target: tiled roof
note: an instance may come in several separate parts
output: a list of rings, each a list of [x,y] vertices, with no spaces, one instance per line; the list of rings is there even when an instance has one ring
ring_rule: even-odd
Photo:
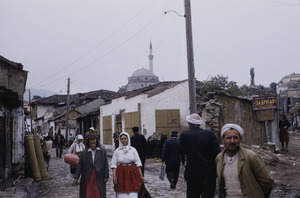
[[[42,104],[47,105],[47,104],[49,105],[54,104],[58,105],[59,104],[66,104],[67,102],[67,95],[56,95],[55,93],[55,95],[40,99],[33,102],[30,104],[33,105]]]
[[[120,95],[119,93],[107,90],[95,90],[97,91],[93,91],[84,93],[79,93],[71,95],[70,96],[70,104],[77,104],[79,105],[85,101],[92,101],[96,99],[101,98],[105,101],[109,101],[114,98]],[[32,102],[32,105],[38,105],[36,104],[47,105],[56,105],[58,106],[59,104],[64,105],[66,105],[67,101],[67,95],[55,95],[45,98],[43,98],[34,102]]]
[[[110,101],[111,99],[116,97],[120,95],[118,92],[111,91],[107,90],[95,90],[97,91],[93,91],[81,94],[80,99],[81,100],[92,99],[96,99],[101,98],[105,101]]]
[[[19,63],[14,62],[7,59],[0,55],[0,61],[6,62],[8,64],[18,69],[23,70],[23,65]]]
[[[181,83],[187,81],[185,80],[183,81],[168,81],[162,82],[155,84],[142,88],[130,91],[123,94],[120,96],[126,96],[126,98],[130,98],[141,94],[148,94],[148,97],[150,97],[160,93]]]

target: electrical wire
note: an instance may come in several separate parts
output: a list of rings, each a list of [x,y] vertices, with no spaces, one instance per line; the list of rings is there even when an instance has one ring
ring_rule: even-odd
[[[46,81],[52,78],[58,74],[65,70],[71,66],[76,63],[84,57],[86,56],[103,44],[108,40],[118,33],[119,32],[132,21],[135,19],[149,7],[150,3],[152,3],[152,1],[150,0],[148,4],[142,8],[139,12],[132,17],[125,23],[107,37],[104,39],[99,43],[77,58],[66,66],[54,73],[48,77],[44,79],[41,82],[37,83],[30,88],[36,88],[41,86],[41,83]],[[51,82],[53,82],[52,80]]]
[[[84,69],[89,67],[97,62],[103,58],[110,54],[114,51],[120,48],[121,47],[126,43],[134,38],[139,34],[145,30],[148,27],[162,16],[162,14],[160,15],[154,19],[151,23],[146,25],[141,29],[133,35],[121,43],[98,58],[85,65],[74,71],[68,74],[61,77],[57,78],[52,81],[51,81],[48,83],[43,84],[39,84],[39,88],[40,87],[46,86],[64,78],[66,78]]]

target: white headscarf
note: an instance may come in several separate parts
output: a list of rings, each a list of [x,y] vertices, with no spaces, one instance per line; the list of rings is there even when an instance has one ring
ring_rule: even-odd
[[[130,137],[128,133],[126,132],[121,132],[119,136],[119,148],[117,149],[123,150],[124,155],[125,154],[129,151],[131,143],[130,141]],[[122,144],[120,139],[122,135],[126,135],[128,139],[128,144],[125,146]]]
[[[79,135],[76,136],[71,147],[69,148],[68,152],[70,153],[74,152],[73,150],[74,148],[75,150],[75,152],[81,152],[85,149],[85,144],[84,146],[83,142],[79,142],[80,139],[83,140],[83,136],[79,134]],[[72,147],[73,145],[73,148]]]
[[[79,135],[76,136],[74,142],[79,143],[79,140],[83,140],[83,136],[79,134]]]
[[[241,137],[245,136],[244,135],[244,131],[239,125],[235,124],[228,123],[230,124],[226,124],[222,127],[221,132],[221,136],[222,138],[224,134],[227,130],[234,129],[238,131]]]

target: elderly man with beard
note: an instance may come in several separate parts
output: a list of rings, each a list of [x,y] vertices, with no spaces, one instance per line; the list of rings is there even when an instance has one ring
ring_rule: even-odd
[[[250,198],[262,198],[270,196],[273,184],[273,179],[269,175],[264,163],[258,155],[252,151],[244,148],[240,147],[240,144],[244,135],[244,130],[239,126],[235,124],[227,124],[222,127],[221,132],[222,141],[226,149],[218,155],[216,159],[217,166],[218,186],[218,193],[220,198],[227,197],[241,198],[245,197]]]

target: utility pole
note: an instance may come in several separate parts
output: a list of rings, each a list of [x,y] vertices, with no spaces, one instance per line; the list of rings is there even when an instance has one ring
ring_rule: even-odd
[[[31,97],[31,93],[29,88],[29,97],[30,111],[30,132],[33,134],[32,119],[32,112]],[[27,126],[27,122],[26,120],[26,124]]]
[[[69,102],[70,96],[70,78],[68,78],[67,93],[67,107],[66,122],[66,140],[67,142],[69,138],[68,137],[69,121],[69,106],[70,100]]]
[[[185,0],[185,9],[186,27],[186,31],[187,49],[188,69],[188,79],[189,91],[190,111],[191,115],[193,113],[197,113],[196,102],[196,97],[195,80],[195,76],[194,61],[193,56],[194,58],[193,51],[193,46],[192,31],[191,12],[191,7],[190,0]]]

